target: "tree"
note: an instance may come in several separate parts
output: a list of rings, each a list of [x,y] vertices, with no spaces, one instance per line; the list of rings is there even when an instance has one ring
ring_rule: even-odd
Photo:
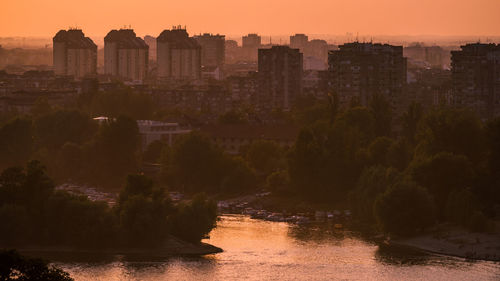
[[[89,157],[86,168],[98,181],[112,185],[117,185],[124,182],[126,175],[135,171],[137,166],[137,153],[140,143],[138,126],[135,120],[125,116],[121,116],[114,121],[102,124],[94,142],[91,146],[87,147]]]
[[[226,157],[225,164],[226,168],[224,169],[226,172],[220,186],[220,191],[226,194],[232,194],[239,193],[247,191],[254,189],[257,185],[257,179],[255,173],[253,169],[249,167],[248,163],[244,161],[241,157]]]
[[[134,92],[130,87],[123,87],[116,90],[100,93],[93,93],[84,97],[80,101],[81,108],[87,110],[92,116],[104,116],[116,118],[125,115],[137,120],[142,120],[151,119],[155,110],[155,105],[151,96],[148,94]]]
[[[73,280],[69,275],[69,274],[58,268],[53,266],[48,266],[47,263],[40,259],[27,258],[22,256],[14,250],[2,250],[0,253],[0,280],[18,280],[22,281],[35,280],[60,281],[68,281]]]
[[[60,110],[43,115],[36,119],[34,123],[35,131],[34,135],[38,146],[46,148],[52,151],[61,148],[65,143],[69,142],[77,144],[81,144],[90,140],[97,131],[97,124],[88,116],[80,112],[73,110]]]
[[[298,193],[310,199],[327,199],[325,183],[326,180],[325,175],[324,137],[323,133],[313,129],[303,129],[299,134],[294,146],[289,154],[288,163],[290,177],[292,185]]]
[[[455,109],[441,108],[429,112],[423,119],[419,127],[419,131],[417,135],[417,140],[428,155],[432,155],[441,152],[447,152],[459,155],[464,155],[473,162],[477,163],[484,158],[485,148],[485,140],[481,122],[471,111],[464,109]]]
[[[390,138],[386,137],[378,137],[369,145],[368,150],[371,165],[379,165],[388,166],[389,164],[389,152],[390,148],[394,145],[394,141]]]
[[[373,94],[369,104],[369,107],[375,121],[374,125],[375,127],[375,136],[389,136],[391,133],[392,109],[390,104],[385,97],[381,94],[377,94]]]
[[[33,150],[32,124],[31,120],[17,118],[0,127],[0,169],[3,169],[7,167],[24,165],[31,157]]]
[[[226,112],[218,117],[218,123],[223,124],[229,124],[233,125],[244,124],[248,123],[248,117],[243,114],[243,112],[234,110],[231,110]]]
[[[54,174],[56,174],[59,179],[82,180],[85,173],[83,170],[85,168],[84,163],[84,159],[83,150],[82,146],[71,142],[66,142],[61,148],[57,154],[57,167],[55,172],[54,170]]]
[[[276,143],[272,141],[260,140],[250,144],[245,154],[245,158],[251,167],[263,175],[266,176],[275,171],[286,166],[283,149]]]
[[[288,173],[286,170],[278,170],[269,175],[266,179],[266,185],[267,189],[277,194],[287,194],[291,192],[290,187],[290,181]]]
[[[405,235],[412,235],[417,231],[434,224],[434,206],[430,195],[424,188],[420,187],[415,183],[410,181],[400,181],[390,188],[376,199],[374,207],[374,211],[378,224],[384,232],[392,234]]]
[[[449,194],[455,190],[461,190],[468,187],[473,183],[474,175],[473,167],[470,161],[463,155],[455,155],[451,153],[444,152],[422,160],[418,160],[411,164],[410,172],[413,179],[420,185],[427,188],[427,189],[434,197],[438,211],[439,218],[443,218],[443,213]]]
[[[388,168],[381,166],[371,166],[363,171],[359,179],[355,188],[350,192],[350,197],[354,214],[357,218],[370,223],[375,222],[374,209],[374,203],[377,197],[384,192],[395,183],[399,176],[399,172],[392,168]]]
[[[207,199],[206,195],[202,194],[196,194],[189,204],[182,204],[177,211],[177,213],[171,218],[170,225],[174,235],[189,242],[198,242],[216,226],[217,208],[215,202]]]
[[[219,188],[225,174],[224,167],[224,154],[220,149],[212,145],[209,139],[203,135],[197,132],[193,132],[178,139],[173,146],[167,153],[163,163],[163,171],[166,175],[168,183],[172,186],[189,191],[213,191]]]
[[[388,149],[386,158],[388,162],[388,165],[397,169],[400,171],[404,171],[407,168],[413,157],[413,152],[414,154],[413,148],[407,140],[406,138],[400,138],[400,139],[393,141],[391,145]]]
[[[145,162],[152,163],[156,163],[160,160],[163,149],[168,145],[165,141],[160,140],[156,140],[156,141],[151,142],[147,147],[143,154],[142,160]]]
[[[412,102],[409,106],[406,112],[402,115],[403,127],[403,135],[412,143],[414,144],[417,131],[418,125],[423,116],[423,111],[422,107],[420,103]]]

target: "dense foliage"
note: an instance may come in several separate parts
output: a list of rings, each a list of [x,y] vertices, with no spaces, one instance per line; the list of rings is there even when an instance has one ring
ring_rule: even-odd
[[[124,182],[127,174],[137,171],[138,160],[137,153],[139,145],[139,138],[137,125],[135,121],[129,117],[121,116],[99,124],[84,113],[74,110],[54,110],[39,116],[12,119],[0,128],[0,170],[13,166],[21,166],[31,159],[37,159],[46,164],[50,175],[57,180],[65,181],[69,180],[97,184],[102,186],[118,188]]]
[[[29,258],[21,256],[19,253],[13,250],[2,250],[0,253],[0,280],[15,280],[24,281],[35,280],[58,281],[69,281],[73,280],[69,275],[69,274],[58,268],[53,266],[49,266],[44,260]]]
[[[213,193],[222,192],[230,194],[238,193],[254,188],[256,183],[254,170],[250,168],[248,164],[240,158],[230,156],[225,153],[218,147],[212,144],[208,138],[196,131],[178,139],[173,146],[165,151],[163,159],[163,174],[168,185],[185,192],[208,192]]]
[[[352,98],[349,107],[340,109],[337,95],[330,95],[325,102],[309,96],[298,99],[291,111],[277,111],[272,114],[277,122],[292,123],[302,127],[292,148],[287,148],[275,142],[266,140],[256,141],[240,148],[239,155],[230,155],[205,135],[195,131],[177,139],[171,147],[160,141],[150,144],[144,152],[140,151],[138,130],[135,120],[185,114],[171,109],[158,109],[149,96],[125,88],[112,92],[88,93],[80,96],[77,110],[54,110],[43,100],[38,101],[30,116],[17,117],[0,123],[0,169],[19,166],[32,159],[40,159],[47,167],[47,173],[56,181],[75,181],[116,188],[125,185],[127,175],[138,172],[142,163],[161,164],[161,184],[171,189],[193,194],[200,192],[229,196],[254,192],[264,187],[279,196],[288,196],[335,206],[349,202],[356,219],[389,232],[401,229],[407,234],[436,222],[453,222],[475,230],[487,230],[491,219],[497,215],[500,202],[500,118],[483,122],[470,110],[440,106],[425,109],[417,103],[411,103],[405,112],[397,112],[383,95],[375,95],[363,107],[358,99]],[[69,208],[68,212],[92,213],[105,221],[94,221],[96,230],[110,217],[117,217],[105,233],[78,234],[78,225],[72,226],[76,242],[84,244],[95,235],[113,237],[113,233],[122,231],[128,234],[119,240],[124,243],[149,234],[147,241],[156,241],[155,235],[171,232],[174,224],[179,228],[177,234],[193,239],[203,236],[204,230],[193,236],[182,234],[184,226],[174,220],[167,223],[157,221],[155,216],[144,215],[156,212],[160,218],[176,214],[180,217],[198,218],[189,214],[191,209],[182,205],[175,211],[160,188],[149,188],[155,184],[129,178],[128,189],[131,181],[149,192],[126,196],[127,200],[120,203],[115,214],[99,206],[88,207],[86,201],[52,191],[42,205],[57,204],[58,208]],[[408,194],[416,196],[433,208],[432,215],[426,212],[434,222],[416,220],[415,224],[391,217],[387,212],[397,212],[411,219],[410,205],[398,204],[383,206],[376,202],[393,203],[393,198],[405,198]],[[20,239],[29,232],[22,230],[31,214],[29,208],[16,204],[3,204],[0,210],[0,215],[15,233],[25,233],[19,236],[13,234],[10,239]],[[254,122],[251,110],[233,109],[220,115],[215,122],[236,125]],[[9,168],[4,175],[12,179],[28,172]],[[111,117],[108,122],[97,123],[91,116],[102,115]],[[148,231],[155,223],[160,230],[154,235]],[[18,217],[18,221],[8,220],[12,213]],[[141,220],[146,217],[152,221]]]
[[[437,222],[451,221],[474,230],[487,230],[489,223],[500,203],[499,173],[500,119],[483,123],[469,110],[443,107],[431,108],[426,113],[418,103],[411,104],[398,122],[403,127],[395,131],[391,126],[395,118],[390,105],[380,96],[375,96],[367,108],[361,107],[356,103],[342,111],[337,112],[333,122],[324,114],[317,114],[301,131],[288,157],[288,168],[291,190],[313,201],[334,204],[344,202],[348,198],[356,219],[369,224],[378,225],[382,230],[393,233],[409,234]]]
[[[0,246],[16,247],[27,246],[46,246],[88,248],[100,249],[108,247],[150,247],[161,246],[170,234],[196,243],[214,227],[216,218],[215,203],[203,197],[196,197],[192,202],[176,205],[172,203],[165,189],[155,187],[151,180],[141,175],[129,175],[125,188],[121,191],[117,205],[111,209],[105,202],[93,202],[82,196],[72,195],[63,191],[56,191],[52,180],[46,175],[45,170],[39,162],[33,161],[28,164],[26,168],[7,168],[0,176],[0,219],[2,228],[0,232]]]

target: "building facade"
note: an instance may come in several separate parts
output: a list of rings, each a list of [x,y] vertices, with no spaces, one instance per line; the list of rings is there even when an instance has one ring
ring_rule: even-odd
[[[249,34],[247,35],[242,37],[242,51],[244,60],[251,61],[257,61],[258,52],[257,50],[262,47],[261,37],[257,34]]]
[[[70,29],[68,30],[60,30],[53,38],[53,56],[54,74],[62,76],[72,76],[76,79],[80,79],[86,76],[96,75],[97,71],[97,46],[90,38],[85,36],[81,29]]]
[[[278,108],[286,110],[290,109],[295,99],[302,94],[302,89],[303,56],[298,49],[292,49],[287,46],[274,46],[269,49],[258,49],[258,56],[259,95],[259,104],[264,109],[269,109]]]
[[[161,80],[197,80],[201,78],[201,47],[195,39],[190,38],[186,30],[179,27],[177,27],[170,30],[164,30],[157,38],[157,50],[158,78]]]
[[[144,40],[136,36],[135,32],[131,29],[122,29],[118,30],[113,30],[108,33],[104,40],[105,45],[104,52],[105,61],[104,68],[105,74],[109,75],[130,81],[138,81],[142,82],[147,76],[149,59],[149,47]]]
[[[374,94],[382,94],[396,107],[399,100],[403,93],[403,88],[406,83],[406,68],[407,62],[405,57],[403,57],[403,50],[402,46],[394,46],[386,44],[379,44],[354,42],[339,46],[339,50],[329,51],[328,59],[331,91],[338,95],[340,104],[344,106],[356,99],[360,104],[366,106]]]
[[[303,34],[296,34],[291,36],[290,37],[290,46],[291,48],[300,49],[302,53],[309,41],[309,39],[307,35]]]
[[[468,107],[473,110],[483,119],[487,119],[500,115],[500,45],[475,43],[477,44],[469,44],[462,46],[460,51],[451,51],[452,57],[451,69],[452,71],[452,105]]]
[[[194,36],[194,38],[198,43],[201,47],[201,63],[202,67],[217,67],[222,68],[224,64],[225,58],[225,36],[220,34],[215,35],[204,33],[206,34]]]
[[[162,141],[169,145],[169,146],[173,145],[176,139],[183,135],[189,134],[191,131],[191,129],[182,127],[177,123],[171,123],[149,120],[137,120],[137,124],[139,129],[139,133],[141,138],[141,145],[142,151],[145,151],[150,144],[155,141]]]

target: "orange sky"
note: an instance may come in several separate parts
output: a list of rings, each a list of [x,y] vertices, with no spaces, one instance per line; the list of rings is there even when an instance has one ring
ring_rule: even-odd
[[[1,0],[0,9],[0,36],[53,36],[57,30],[77,25],[89,36],[103,36],[111,29],[130,24],[140,36],[148,34],[156,36],[163,30],[177,24],[186,25],[190,34],[208,32],[234,35],[255,32],[272,35],[298,33],[321,34],[343,34],[347,32],[374,35],[475,35],[479,36],[500,35],[500,0],[476,0],[472,1],[458,0],[311,0],[305,1],[289,0],[100,0]]]

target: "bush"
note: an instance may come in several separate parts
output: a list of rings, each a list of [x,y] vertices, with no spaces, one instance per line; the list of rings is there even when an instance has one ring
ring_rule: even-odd
[[[429,226],[433,224],[435,220],[434,206],[430,195],[424,188],[417,186],[414,182],[404,181],[396,184],[390,188],[376,199],[374,207],[375,215],[379,225],[384,232],[401,235],[410,235],[414,232]]]
[[[173,235],[184,240],[191,242],[198,242],[212,230],[216,226],[217,211],[217,207],[214,201],[210,200],[203,194],[199,194],[194,197],[190,203],[181,205],[175,214],[171,216],[170,223]]]
[[[58,281],[68,281],[73,280],[69,275],[69,274],[60,269],[53,266],[48,266],[46,262],[40,259],[35,259],[23,257],[17,252],[13,250],[2,250],[0,253],[0,280],[35,280]]]

